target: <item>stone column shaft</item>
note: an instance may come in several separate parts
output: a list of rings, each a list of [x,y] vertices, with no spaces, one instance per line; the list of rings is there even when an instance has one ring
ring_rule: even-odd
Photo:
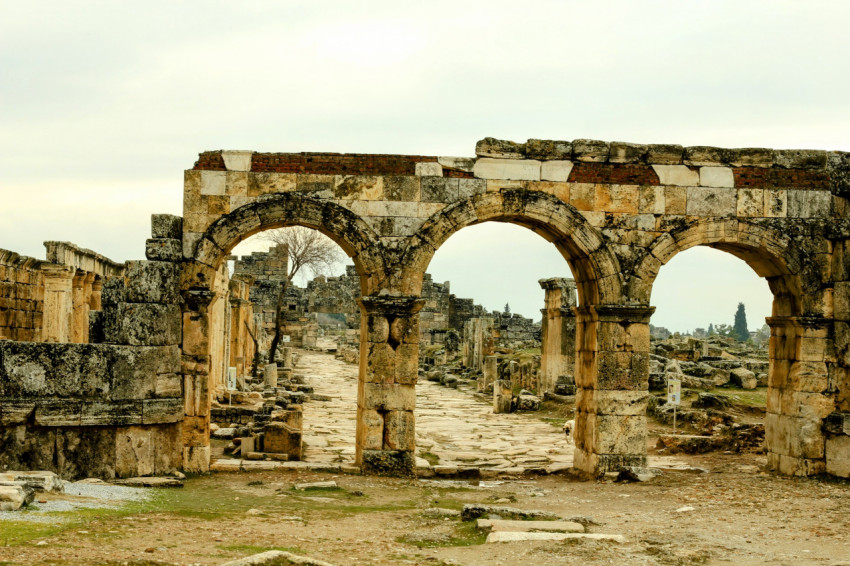
[[[412,475],[415,468],[415,425],[414,420],[415,398],[415,386],[418,374],[419,334],[419,312],[425,301],[414,296],[373,296],[363,297],[358,301],[361,307],[361,336],[357,415],[356,462],[366,474]]]
[[[185,308],[183,315],[183,354],[182,367],[184,382],[183,465],[185,471],[197,473],[209,472],[210,454],[209,431],[211,400],[210,379],[210,313],[216,294],[207,290],[191,290],[183,293]]]
[[[57,342],[64,343],[70,341],[73,315],[73,280],[75,273],[75,268],[56,265],[47,265],[42,268],[44,276],[45,290],[42,339],[46,342]]]

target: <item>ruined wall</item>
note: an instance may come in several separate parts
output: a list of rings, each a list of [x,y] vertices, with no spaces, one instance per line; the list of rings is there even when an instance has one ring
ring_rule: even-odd
[[[44,278],[41,268],[44,261],[20,255],[10,251],[0,249],[0,339],[20,341],[41,341],[42,321],[44,306]]]
[[[67,479],[91,476],[106,478],[168,473],[181,467],[181,424],[184,414],[181,369],[181,314],[178,301],[181,219],[164,215],[154,217],[152,238],[146,251],[151,261],[131,261],[121,268],[124,277],[114,276],[105,284],[101,298],[102,310],[92,312],[90,334],[92,344],[46,343],[0,341],[0,468],[53,470]],[[61,266],[63,271],[74,274],[77,268]]]

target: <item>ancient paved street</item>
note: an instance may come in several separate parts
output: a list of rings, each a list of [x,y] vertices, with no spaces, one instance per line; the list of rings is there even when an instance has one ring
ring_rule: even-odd
[[[467,392],[451,389],[423,380],[417,384],[416,431],[417,457],[429,453],[439,458],[437,466],[471,466],[509,471],[521,471],[516,468],[543,467],[558,464],[572,464],[573,446],[568,445],[560,428],[542,421],[534,414],[492,414],[492,406]],[[304,405],[304,426],[305,460],[309,462],[336,463],[354,463],[355,418],[358,368],[325,353],[299,350],[299,360],[294,373],[303,375],[307,384],[312,385],[316,394],[330,396],[330,401],[312,400]]]

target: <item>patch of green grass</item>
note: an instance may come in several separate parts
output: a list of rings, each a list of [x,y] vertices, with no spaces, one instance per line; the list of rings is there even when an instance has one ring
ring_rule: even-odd
[[[754,390],[741,390],[735,389],[717,388],[710,390],[710,393],[728,398],[733,404],[741,406],[765,408],[767,397],[767,387],[761,387]]]
[[[430,465],[435,466],[433,465],[438,465],[440,459],[438,455],[425,451],[427,452],[422,452],[418,455],[427,461]]]
[[[428,539],[418,539],[407,536],[399,537],[396,541],[413,545],[420,548],[458,547],[479,545],[485,542],[487,535],[485,531],[478,529],[475,522],[463,523],[462,522],[455,525],[453,533],[447,537],[442,538]]]

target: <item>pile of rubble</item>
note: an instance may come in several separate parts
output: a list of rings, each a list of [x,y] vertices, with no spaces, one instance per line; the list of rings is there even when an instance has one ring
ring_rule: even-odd
[[[303,425],[302,404],[314,395],[312,387],[304,384],[304,377],[292,372],[297,359],[292,348],[282,348],[281,366],[275,363],[265,365],[261,376],[248,377],[240,387],[249,391],[229,391],[219,394],[211,410],[211,432],[213,437],[232,441],[224,450],[225,454],[253,460],[301,460],[303,451],[302,434]]]

